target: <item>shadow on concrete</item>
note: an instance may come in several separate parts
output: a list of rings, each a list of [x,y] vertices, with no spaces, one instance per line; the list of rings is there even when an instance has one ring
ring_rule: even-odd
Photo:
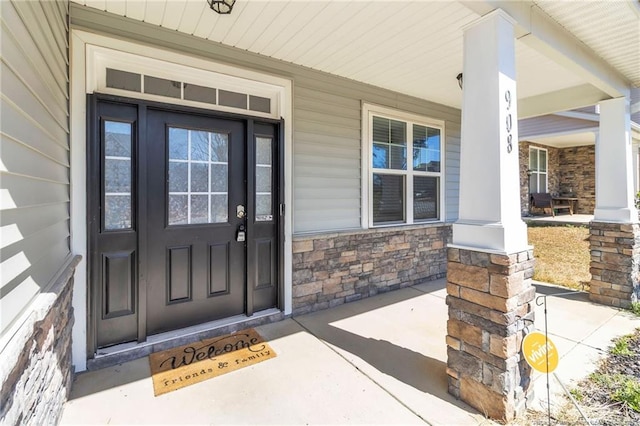
[[[146,357],[94,371],[86,371],[75,375],[71,393],[68,400],[73,400],[110,389],[119,387],[141,380],[147,379],[151,377],[148,358]]]
[[[536,293],[541,296],[554,297],[585,302],[589,302],[589,293],[584,291],[574,290],[553,285],[551,285],[535,281],[533,284],[536,289]]]
[[[438,397],[452,403],[456,402],[455,398],[447,393],[447,387],[446,364],[440,360],[432,358],[407,348],[398,346],[388,341],[364,337],[336,327],[329,325],[321,331],[313,330],[315,335],[330,344],[338,347],[358,357],[377,370],[394,378],[418,390]]]
[[[294,319],[311,334],[328,344],[347,352],[363,361],[373,369],[419,391],[433,396],[457,407],[471,414],[478,414],[478,411],[448,393],[448,383],[445,362],[426,353],[421,353],[386,340],[367,337],[335,326],[337,322],[375,310],[380,310],[382,314],[371,318],[367,325],[370,329],[398,327],[397,341],[405,337],[400,328],[408,326],[407,321],[411,321],[410,317],[397,313],[405,308],[386,311],[389,306],[406,302],[417,297],[429,297],[429,303],[445,304],[443,298],[432,293],[446,288],[446,279],[440,279],[435,281],[421,284],[360,301],[356,303],[342,306],[325,311],[318,312]],[[419,339],[440,339],[444,347],[446,334],[428,320],[430,312],[424,312],[424,334],[412,336]],[[349,355],[340,355],[402,402],[404,396],[395,394],[394,386],[388,382],[380,383],[372,372],[358,360],[353,360]],[[406,312],[415,309],[407,305]],[[407,340],[407,346],[411,346],[411,342]]]
[[[446,278],[442,278],[437,280],[422,282],[424,283],[417,284],[411,287],[412,288],[421,292],[429,294],[437,292],[446,289]],[[447,295],[443,292],[442,296],[443,298]]]

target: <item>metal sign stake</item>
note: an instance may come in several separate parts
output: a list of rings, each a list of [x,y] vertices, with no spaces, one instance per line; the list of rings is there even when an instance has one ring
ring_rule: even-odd
[[[570,292],[563,292],[546,295],[541,295],[536,297],[536,305],[540,306],[544,305],[544,330],[545,342],[549,343],[548,336],[548,326],[547,303],[547,297],[554,297],[566,295],[575,295],[577,292],[572,291]],[[545,351],[546,371],[547,404],[548,420],[549,425],[551,425],[551,412],[550,391],[549,368],[549,350]],[[575,400],[554,371],[554,376],[564,391],[587,424],[587,425],[592,426],[589,420],[580,408]]]

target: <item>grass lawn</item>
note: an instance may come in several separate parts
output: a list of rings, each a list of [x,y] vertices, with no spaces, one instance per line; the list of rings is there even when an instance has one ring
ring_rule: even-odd
[[[597,371],[578,383],[571,389],[571,393],[576,400],[591,423],[606,426],[631,425],[640,425],[640,346],[640,328],[632,334],[616,339],[606,358],[601,361]],[[536,262],[533,279],[577,289],[588,290],[590,257],[589,248],[589,231],[587,227],[565,226],[536,226],[530,224],[528,228],[529,243],[533,245]],[[547,412],[528,411],[522,423],[515,424],[530,425],[548,424],[559,425],[587,424],[569,400],[554,401],[555,408],[551,419],[547,418]],[[634,313],[640,315],[640,303],[632,308]]]
[[[528,226],[528,242],[534,246],[534,256],[536,260],[533,279],[540,281],[560,285],[574,289],[581,289],[588,290],[588,284],[591,278],[589,270],[590,258],[589,243],[588,239],[589,231],[587,227],[567,226]]]

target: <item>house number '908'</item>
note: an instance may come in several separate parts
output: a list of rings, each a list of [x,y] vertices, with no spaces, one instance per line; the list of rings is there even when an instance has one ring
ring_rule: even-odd
[[[505,93],[506,108],[507,112],[506,120],[507,142],[507,152],[511,154],[513,147],[512,142],[513,136],[511,133],[513,121],[512,123],[512,116],[510,112],[511,104],[511,94],[508,89]]]

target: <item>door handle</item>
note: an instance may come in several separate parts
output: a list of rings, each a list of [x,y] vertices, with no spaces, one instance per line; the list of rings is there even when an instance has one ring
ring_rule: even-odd
[[[246,215],[246,213],[244,205],[237,205],[236,210],[236,214],[238,218],[243,219]]]

